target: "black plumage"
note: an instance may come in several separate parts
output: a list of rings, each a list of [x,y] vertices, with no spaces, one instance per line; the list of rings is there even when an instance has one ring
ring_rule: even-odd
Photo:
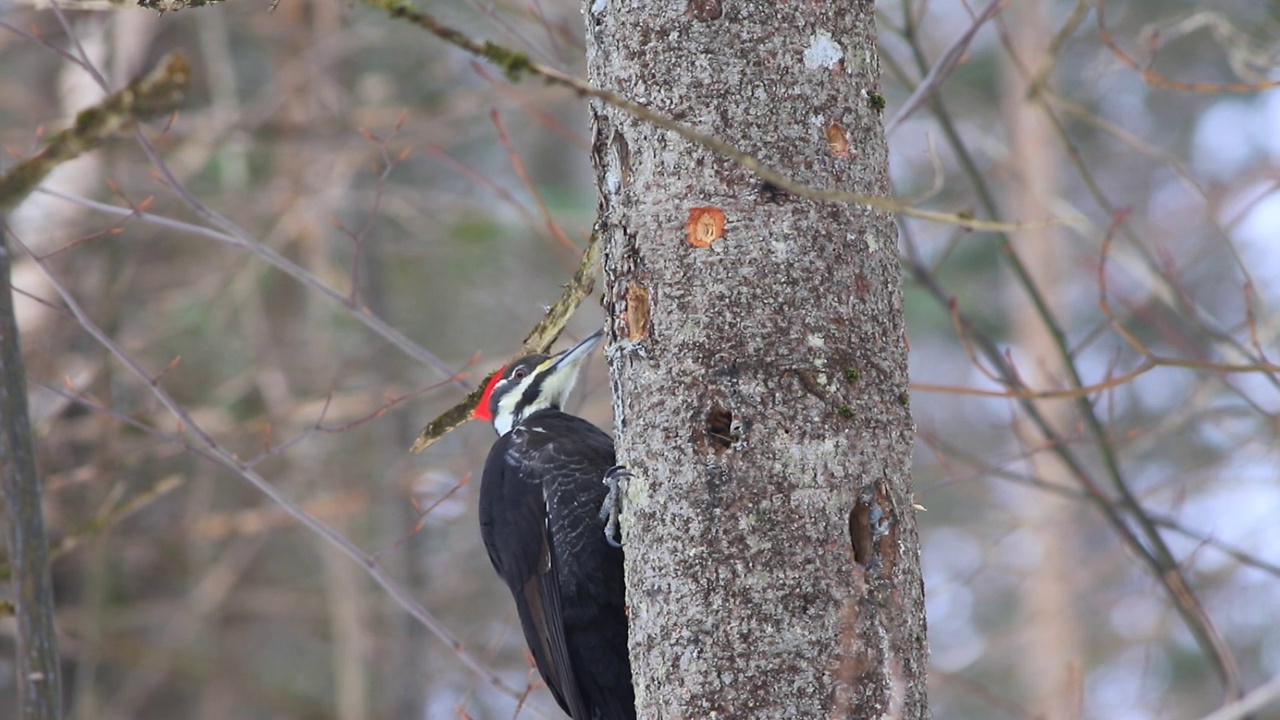
[[[604,481],[616,463],[613,439],[594,425],[559,408],[574,378],[551,378],[556,373],[576,373],[581,357],[562,363],[557,360],[580,350],[584,343],[558,357],[531,356],[512,364],[496,377],[476,414],[511,430],[501,434],[490,450],[482,478],[479,508],[481,532],[490,560],[514,597],[524,635],[539,671],[560,706],[575,720],[633,720],[636,716],[627,647],[627,629],[622,549],[607,541],[601,511],[609,490]]]

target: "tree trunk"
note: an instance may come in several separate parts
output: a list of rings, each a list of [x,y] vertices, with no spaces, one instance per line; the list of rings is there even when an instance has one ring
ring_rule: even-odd
[[[635,474],[626,490],[623,515],[634,675],[641,718],[926,718],[924,606],[909,476],[911,433],[896,232],[891,217],[864,207],[813,202],[782,193],[726,158],[597,102],[592,108],[611,339],[610,356],[619,456]],[[687,5],[636,0],[597,0],[585,3],[590,80],[735,145],[806,185],[884,196],[889,188],[871,2],[831,3],[694,0]]]
[[[1074,720],[1082,716],[1082,640],[1085,636],[1074,607],[1087,588],[1075,582],[1075,573],[1086,565],[1076,545],[1082,523],[1079,502],[1037,489],[1029,491],[1019,519],[1044,552],[1034,575],[1019,587],[1026,619],[1020,634],[1018,673],[1027,706],[1040,720]],[[1048,58],[1054,30],[1048,19],[1049,9],[1040,3],[1014,3],[1001,12],[1020,62],[1003,67],[1003,115],[1009,131],[1010,153],[1006,164],[1014,175],[1005,204],[1008,218],[1050,218],[1061,191],[1058,139],[1031,80]],[[1067,299],[1071,275],[1062,270],[1080,265],[1067,251],[1070,242],[1061,228],[1043,227],[1024,230],[1015,235],[1012,251],[1016,253],[1059,324],[1075,328]],[[1068,373],[1050,330],[1020,287],[1008,301],[1016,347],[1026,351],[1019,359],[1018,374],[1032,387],[1057,387]],[[1054,444],[1025,416],[1016,425],[1025,447],[1031,449],[1028,461],[1038,479],[1053,486],[1070,487],[1076,484],[1067,465],[1052,451]],[[1070,437],[1078,420],[1069,401],[1042,400],[1035,403],[1040,413],[1061,437]],[[1035,79],[1037,83],[1052,83],[1052,73]]]
[[[58,720],[61,716],[61,684],[48,544],[44,526],[41,486],[36,466],[33,436],[29,420],[26,383],[13,304],[13,290],[10,282],[11,256],[5,235],[4,217],[0,216],[0,523],[8,552],[12,593],[17,624],[15,662],[14,666],[20,706],[18,716],[24,720]]]

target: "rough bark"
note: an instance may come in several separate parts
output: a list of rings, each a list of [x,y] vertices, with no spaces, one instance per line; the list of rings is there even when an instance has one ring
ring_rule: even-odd
[[[0,514],[10,561],[17,628],[16,664],[20,717],[24,720],[56,720],[61,717],[61,690],[48,545],[44,527],[40,486],[35,463],[34,446],[28,414],[26,380],[19,346],[10,279],[10,255],[4,236],[6,232],[0,217]]]
[[[909,473],[911,433],[896,235],[892,218],[864,207],[810,202],[777,192],[731,161],[597,102],[592,110],[611,339],[609,354],[620,456],[635,474],[626,491],[623,516],[634,671],[641,718],[926,718],[924,608]],[[640,0],[588,0],[585,6],[590,80],[734,144],[807,185],[871,194],[889,192],[871,3],[735,2],[652,3]]]

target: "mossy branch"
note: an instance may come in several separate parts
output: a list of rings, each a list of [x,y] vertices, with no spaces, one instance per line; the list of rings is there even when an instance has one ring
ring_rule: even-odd
[[[793,179],[767,165],[757,157],[720,138],[700,132],[685,124],[653,110],[620,94],[599,88],[583,80],[529,59],[523,54],[490,41],[479,41],[456,29],[442,23],[429,13],[412,8],[402,0],[362,0],[367,4],[386,12],[391,16],[418,26],[437,37],[470,53],[496,63],[513,81],[530,74],[549,84],[569,89],[581,96],[594,98],[655,126],[675,133],[685,139],[731,160],[787,194],[816,201],[848,203],[868,206],[889,213],[976,230],[1003,232],[1044,227],[1060,224],[1058,219],[1030,222],[1004,222],[978,219],[970,213],[949,213],[925,210],[891,197],[863,195],[838,189],[816,188]]]
[[[520,350],[512,359],[531,353],[547,351],[563,330],[569,319],[585,299],[592,293],[600,254],[599,232],[595,231],[592,235],[578,268],[557,302],[549,308],[542,319],[530,332],[524,341]],[[466,398],[428,423],[423,429],[411,448],[411,452],[420,453],[444,435],[468,421],[483,391],[493,373],[489,373]]]
[[[157,11],[162,14],[167,11],[171,11],[176,12],[183,9],[192,9],[221,2],[224,0],[137,0],[137,6]],[[271,8],[274,9],[274,2]]]
[[[107,138],[134,122],[172,112],[181,102],[190,78],[190,66],[184,54],[175,51],[164,57],[156,68],[94,106],[78,113],[72,126],[54,135],[39,152],[23,161],[0,176],[0,213],[10,210],[20,203],[59,165],[97,147]]]

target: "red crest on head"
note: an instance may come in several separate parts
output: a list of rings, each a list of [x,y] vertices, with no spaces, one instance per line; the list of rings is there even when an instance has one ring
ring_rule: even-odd
[[[493,373],[486,386],[472,414],[473,419],[475,419],[493,422],[493,416],[490,407],[490,401],[492,393],[496,385],[501,380],[505,369],[505,365]]]

